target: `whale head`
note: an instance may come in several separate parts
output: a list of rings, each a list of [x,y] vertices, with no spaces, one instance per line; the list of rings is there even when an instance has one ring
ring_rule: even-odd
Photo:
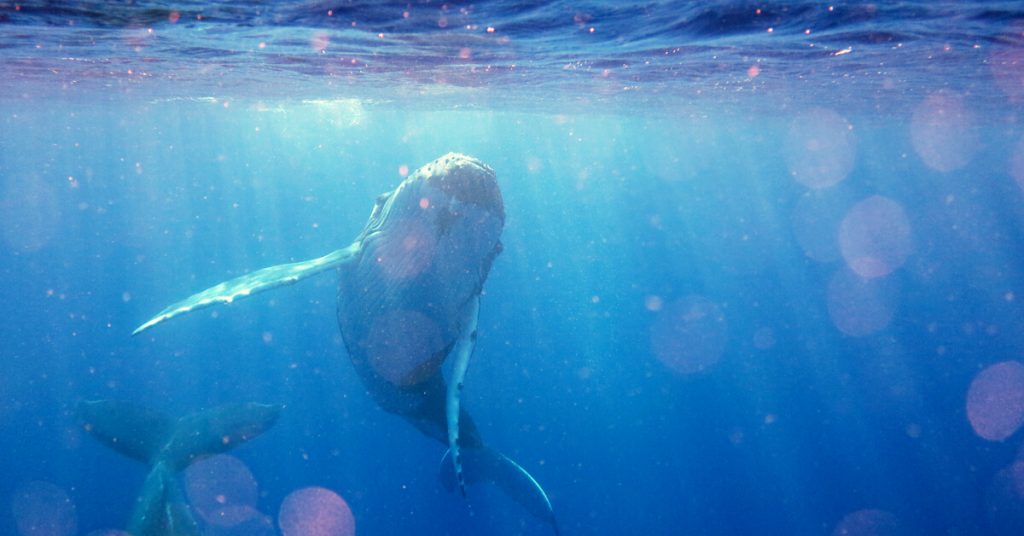
[[[408,280],[432,272],[437,280],[448,281],[452,277],[462,280],[475,279],[478,288],[482,284],[494,258],[501,251],[500,236],[505,220],[505,213],[502,195],[493,170],[475,158],[456,153],[448,153],[411,173],[394,191],[380,195],[361,237],[364,245],[388,277]]]
[[[493,170],[475,158],[450,152],[410,174],[396,189],[379,197],[359,241],[361,253],[359,262],[344,268],[339,295],[339,322],[344,339],[349,342],[350,355],[366,355],[367,375],[392,385],[409,386],[425,381],[435,375],[462,329],[465,308],[480,294],[493,261],[502,249],[500,238],[505,219],[502,195]]]

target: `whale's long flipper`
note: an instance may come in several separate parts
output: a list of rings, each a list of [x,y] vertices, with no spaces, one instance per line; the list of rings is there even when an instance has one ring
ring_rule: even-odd
[[[349,246],[318,258],[297,262],[272,266],[223,282],[169,306],[133,331],[133,336],[161,322],[182,314],[220,303],[231,303],[236,299],[281,286],[295,283],[300,280],[343,264],[356,256],[360,248],[360,242],[355,242]]]
[[[463,448],[461,454],[467,483],[489,482],[498,486],[503,492],[522,506],[535,517],[550,524],[556,536],[560,532],[551,503],[546,493],[533,476],[513,460],[486,446]],[[450,459],[452,452],[450,448],[442,459],[440,473],[441,481],[445,488],[452,491],[457,484]]]
[[[201,456],[221,453],[258,435],[273,426],[280,412],[281,407],[253,403],[222,406],[174,420],[147,409],[124,402],[102,400],[81,402],[77,409],[78,419],[89,433],[118,452],[149,464],[151,468],[146,478],[129,526],[129,532],[134,536],[193,536],[200,533],[175,478],[176,473]]]
[[[465,484],[460,452],[459,439],[460,398],[470,359],[474,349],[476,340],[480,297],[476,294],[467,304],[461,324],[461,332],[453,351],[453,365],[451,377],[447,386],[446,403],[447,435],[454,471],[461,493],[465,497]]]

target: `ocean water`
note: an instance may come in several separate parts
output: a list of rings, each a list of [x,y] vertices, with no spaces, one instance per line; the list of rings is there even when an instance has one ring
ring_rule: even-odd
[[[422,165],[452,150],[475,156],[496,170],[507,214],[500,253],[483,288],[478,337],[462,400],[488,444],[523,465],[547,491],[564,535],[642,534],[1005,535],[1024,533],[1024,58],[1024,10],[1015,2],[784,3],[554,2],[530,6],[500,2],[224,2],[0,2],[0,535],[123,536],[149,468],[96,441],[77,413],[83,400],[112,400],[149,408],[173,419],[228,404],[256,402],[284,406],[272,428],[229,451],[199,459],[173,477],[204,535],[551,535],[553,530],[492,484],[469,486],[466,499],[438,483],[444,446],[374,404],[352,369],[335,318],[337,275],[326,273],[227,305],[204,309],[133,336],[133,330],[169,304],[226,279],[271,265],[313,258],[349,244],[359,234],[377,197]],[[145,426],[128,426],[123,442],[146,436]]]

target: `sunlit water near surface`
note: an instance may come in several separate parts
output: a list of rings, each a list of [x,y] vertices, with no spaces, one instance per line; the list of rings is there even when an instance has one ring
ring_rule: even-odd
[[[351,367],[335,319],[337,278],[330,273],[224,307],[203,310],[131,338],[131,331],[169,303],[223,280],[263,267],[315,257],[347,245],[363,227],[375,199],[422,165],[452,150],[476,156],[496,170],[508,213],[500,253],[484,286],[477,346],[462,397],[486,441],[527,468],[549,493],[563,534],[1024,534],[1024,213],[1024,10],[1016,2],[792,3],[553,2],[528,8],[516,3],[209,3],[1,2],[0,12],[0,338],[0,534],[123,536],[148,468],[96,442],[74,417],[81,400],[112,399],[137,403],[175,418],[225,403],[260,402],[286,406],[271,430],[230,452],[199,460],[174,477],[205,535],[548,534],[552,531],[491,485],[472,486],[466,500],[437,483],[443,447],[373,404]]]

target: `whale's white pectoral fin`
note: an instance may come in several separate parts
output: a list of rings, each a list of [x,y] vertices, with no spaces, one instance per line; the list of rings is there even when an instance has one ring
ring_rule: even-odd
[[[459,442],[459,432],[460,398],[470,358],[475,347],[476,339],[480,296],[476,295],[470,300],[465,309],[461,324],[462,330],[453,351],[454,360],[451,377],[447,386],[446,410],[448,442],[455,475],[462,495],[465,496],[465,484]]]
[[[359,251],[360,243],[356,242],[349,246],[315,259],[267,267],[219,284],[171,305],[133,331],[133,336],[159,323],[179,315],[220,303],[230,303],[237,299],[270,289],[289,284],[338,266],[354,258]]]

